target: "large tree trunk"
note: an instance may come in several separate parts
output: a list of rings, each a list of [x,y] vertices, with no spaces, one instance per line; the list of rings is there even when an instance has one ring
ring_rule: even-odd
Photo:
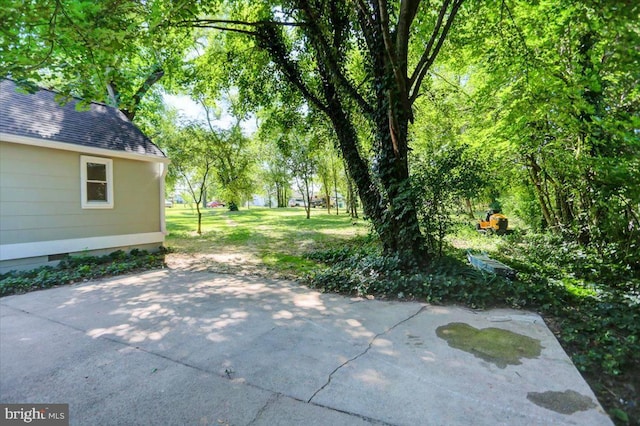
[[[340,147],[350,175],[358,188],[365,215],[369,217],[387,255],[397,255],[404,266],[426,263],[429,259],[424,251],[423,237],[420,231],[416,210],[408,178],[408,166],[406,161],[395,161],[389,158],[381,159],[379,167],[380,184],[374,182],[369,171],[369,164],[363,160],[358,151],[357,133],[350,119],[343,109],[337,96],[326,96],[330,101],[329,116],[337,135]]]
[[[382,123],[378,122],[380,142],[382,146],[381,153],[378,159],[379,165],[379,178],[386,196],[386,208],[383,213],[383,221],[389,233],[389,240],[383,240],[386,251],[396,253],[407,261],[414,261],[420,264],[428,260],[425,250],[424,239],[420,230],[415,202],[410,183],[407,158],[406,154],[407,136],[406,131],[396,133],[394,142],[388,125],[389,121],[385,119]],[[394,148],[403,146],[402,153]]]
[[[429,255],[425,249],[425,241],[420,229],[415,201],[412,191],[409,175],[408,154],[408,128],[412,113],[409,103],[406,75],[406,62],[398,63],[399,71],[394,69],[394,65],[385,49],[384,32],[378,32],[371,41],[372,46],[379,46],[370,52],[375,78],[376,102],[372,117],[376,127],[377,176],[381,183],[383,200],[386,205],[383,221],[390,235],[388,241],[383,241],[386,251],[396,253],[406,262],[422,264],[429,260]]]

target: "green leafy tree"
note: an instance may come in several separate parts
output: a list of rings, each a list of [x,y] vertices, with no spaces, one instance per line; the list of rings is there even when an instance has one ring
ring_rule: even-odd
[[[303,129],[293,127],[286,132],[277,142],[278,147],[285,157],[288,169],[289,169],[299,191],[303,197],[306,214],[306,218],[310,220],[313,181],[317,171],[318,159],[318,141]]]
[[[435,60],[462,4],[460,0],[444,1],[433,10],[431,4],[419,1],[408,1],[395,4],[385,1],[364,1],[352,2],[319,0],[310,2],[260,2],[237,9],[231,5],[229,14],[223,20],[214,16],[215,10],[204,10],[209,16],[173,20],[176,26],[222,29],[246,36],[262,51],[266,53],[281,78],[297,89],[311,107],[325,114],[332,124],[351,177],[356,184],[367,215],[372,221],[386,252],[395,254],[408,263],[423,262],[426,258],[414,201],[410,195],[408,156],[409,147],[408,128],[413,118],[412,105],[419,96],[422,83]],[[356,115],[364,117],[371,126],[373,133],[373,159],[363,155],[354,120]]]
[[[427,242],[432,250],[442,256],[444,239],[452,224],[451,215],[452,209],[458,202],[460,198],[467,198],[482,186],[482,168],[473,152],[465,145],[454,146],[444,145],[427,154],[418,155],[415,162],[414,185],[416,198],[420,207],[420,217],[427,238]]]
[[[110,0],[98,2],[83,0],[62,1],[58,0],[19,1],[9,0],[0,5],[0,20],[3,24],[0,33],[0,75],[10,77],[20,82],[32,82],[53,87],[60,92],[81,97],[89,101],[101,101],[118,108],[133,121],[144,99],[157,82],[180,69],[184,50],[191,42],[188,31],[160,27],[166,16],[178,17],[189,15],[188,8],[160,0],[144,2]]]
[[[261,156],[263,173],[266,179],[266,183],[274,188],[277,200],[277,207],[287,207],[291,183],[293,177],[289,163],[288,154],[290,150],[290,143],[286,140],[289,136],[289,131],[294,125],[297,115],[294,109],[285,109],[277,103],[270,107],[261,109],[258,114],[260,121],[258,132],[258,137],[263,147]]]
[[[215,146],[219,144],[218,135],[212,132],[208,132],[197,123],[191,123],[183,128],[176,127],[172,133],[165,133],[162,139],[162,143],[171,159],[169,173],[174,175],[175,179],[179,179],[186,184],[189,193],[196,207],[197,215],[197,233],[202,234],[201,224],[202,220],[202,213],[201,208],[205,200],[206,193],[211,187],[212,181],[211,176],[213,172],[216,159]]]
[[[412,172],[424,183],[424,168],[432,169],[432,161],[442,161],[450,153],[468,158],[473,158],[473,163],[467,162],[464,166],[477,168],[468,172],[474,174],[477,181],[467,190],[461,192],[458,184],[448,188],[446,184],[442,185],[442,191],[453,192],[445,197],[451,201],[442,212],[452,213],[454,208],[465,213],[473,220],[474,214],[472,199],[485,199],[495,195],[506,172],[501,159],[493,156],[495,149],[487,149],[482,138],[486,123],[477,123],[472,98],[468,91],[474,91],[474,84],[466,70],[460,72],[454,65],[445,60],[440,66],[426,89],[424,95],[416,103],[416,113],[417,121],[412,130],[412,137],[414,141],[412,154],[416,160],[412,165]],[[435,183],[443,177],[437,167],[432,172],[440,177],[428,181]],[[432,233],[434,228],[430,226],[423,229],[426,234]],[[445,193],[434,193],[440,200]],[[455,168],[451,170],[452,175],[458,173]],[[427,236],[428,242],[432,240],[432,236]],[[494,167],[486,166],[494,163]],[[455,193],[454,199],[449,197]],[[445,183],[450,177],[445,177]]]
[[[348,169],[345,164],[344,173],[346,184],[347,191],[346,202],[347,213],[348,212],[352,218],[358,218],[358,197],[355,184],[349,174]]]
[[[339,174],[342,166],[342,162],[333,146],[325,141],[324,145],[319,148],[318,157],[318,162],[317,175],[321,183],[321,188],[328,213],[331,213],[332,204],[331,202],[332,196],[336,201],[335,208],[336,214],[339,214],[338,205],[338,187],[342,184],[340,181],[341,175]]]
[[[202,105],[206,113],[206,131],[210,136],[210,142],[207,147],[213,159],[214,173],[214,179],[218,185],[220,195],[231,205],[239,206],[252,195],[255,184],[252,177],[254,173],[255,155],[250,139],[243,135],[239,119],[229,130],[223,130],[215,127],[213,123],[214,119],[213,109],[202,100]]]
[[[595,2],[563,2],[553,1],[535,4],[520,1],[502,5],[501,11],[486,11],[480,45],[475,44],[474,68],[484,75],[483,84],[478,87],[478,103],[486,106],[482,112],[490,129],[485,140],[507,148],[510,159],[521,166],[518,180],[526,182],[529,189],[519,191],[524,206],[533,201],[537,203],[541,223],[555,232],[567,234],[586,244],[593,243],[597,245],[615,243],[625,250],[640,237],[638,159],[640,155],[639,120],[640,93],[638,89],[640,78],[636,65],[640,57],[638,50],[627,48],[640,43],[640,35],[637,30],[638,5],[617,1]]]
[[[263,141],[261,146],[260,179],[263,183],[270,204],[272,196],[275,196],[276,203],[276,207],[286,207],[289,196],[291,176],[284,157],[276,145],[274,141]]]

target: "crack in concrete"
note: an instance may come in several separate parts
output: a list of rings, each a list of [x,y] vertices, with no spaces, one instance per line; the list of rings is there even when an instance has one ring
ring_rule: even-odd
[[[329,375],[327,382],[315,392],[306,402],[311,403],[318,393],[325,389],[331,382],[333,376],[341,369],[350,363],[358,359],[363,356],[371,349],[373,344],[375,340],[382,336],[387,334],[402,324],[412,319],[424,311],[428,306],[422,306],[418,311],[406,318],[400,321],[392,326],[386,330],[374,336],[370,341],[366,349],[357,355],[349,359],[334,369]]]
[[[263,406],[257,411],[255,416],[254,417],[247,425],[248,426],[255,424],[266,410],[271,405],[279,400],[282,395],[283,394],[277,393],[273,393],[267,400]]]
[[[271,395],[266,402],[257,412],[255,416],[248,425],[255,424],[263,413],[274,403],[283,397],[322,408],[359,418],[369,423],[385,426],[395,426],[394,424],[360,414],[313,402],[311,401],[319,392],[327,387],[331,381],[332,376],[344,366],[366,354],[371,348],[376,339],[390,332],[397,327],[415,317],[425,310],[428,306],[422,306],[418,311],[395,324],[391,327],[373,337],[365,350],[336,368],[329,376],[327,383],[317,390],[310,399],[306,401],[297,397],[286,395],[264,387],[245,381],[238,384],[266,392],[271,393]],[[126,347],[157,357],[184,367],[222,378],[234,382],[224,374],[184,362],[131,343],[112,337],[103,335],[96,338],[125,347]],[[47,321],[54,323],[81,333],[86,336],[87,330],[62,321],[58,320],[23,309],[0,303],[4,307]]]

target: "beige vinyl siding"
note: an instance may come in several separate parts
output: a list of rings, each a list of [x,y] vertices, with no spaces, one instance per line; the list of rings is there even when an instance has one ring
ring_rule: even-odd
[[[102,236],[157,232],[161,230],[160,217],[160,173],[158,163],[113,158],[114,208],[101,210],[81,208],[80,153],[50,149],[10,143],[0,142],[0,244],[12,244]]]

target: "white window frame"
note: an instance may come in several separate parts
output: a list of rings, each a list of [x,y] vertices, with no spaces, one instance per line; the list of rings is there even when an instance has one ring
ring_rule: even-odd
[[[83,209],[111,209],[114,207],[113,186],[113,160],[107,158],[82,155],[80,163],[81,187],[81,204]],[[107,201],[89,201],[87,198],[87,163],[93,163],[102,164],[106,166]]]

